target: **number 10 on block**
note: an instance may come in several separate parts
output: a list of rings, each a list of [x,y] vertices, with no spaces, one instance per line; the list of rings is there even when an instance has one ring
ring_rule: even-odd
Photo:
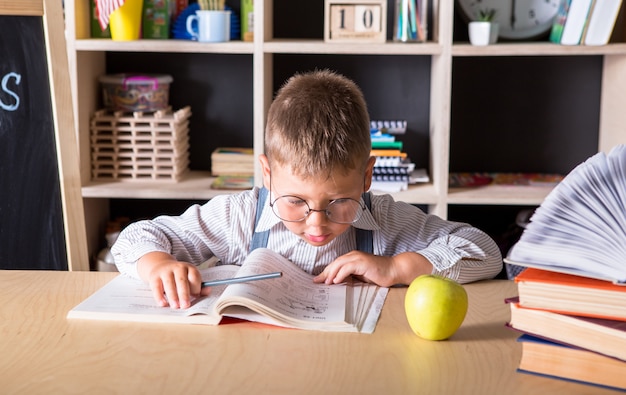
[[[387,1],[347,0],[325,0],[325,42],[362,42],[366,43],[381,42],[385,42],[386,38],[386,27]]]

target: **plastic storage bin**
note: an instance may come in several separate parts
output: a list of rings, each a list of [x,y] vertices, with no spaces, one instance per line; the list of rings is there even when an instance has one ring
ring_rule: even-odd
[[[142,74],[113,74],[111,75],[103,75],[99,79],[102,86],[103,98],[103,103],[106,108],[117,111],[140,112],[149,112],[161,110],[168,108],[169,104],[169,88],[173,78],[168,75]]]

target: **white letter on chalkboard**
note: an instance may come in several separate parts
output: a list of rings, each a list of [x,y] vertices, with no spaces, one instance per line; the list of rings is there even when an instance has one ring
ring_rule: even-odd
[[[20,100],[18,96],[7,87],[7,84],[9,77],[14,77],[16,81],[15,82],[16,85],[20,85],[21,75],[13,72],[10,72],[3,77],[1,86],[3,91],[7,93],[15,98],[15,104],[11,105],[4,104],[0,99],[0,107],[5,110],[10,111],[16,111],[19,106]]]

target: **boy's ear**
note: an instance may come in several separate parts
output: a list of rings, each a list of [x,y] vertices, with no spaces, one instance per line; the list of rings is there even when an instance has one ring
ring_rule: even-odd
[[[265,154],[261,154],[260,156],[259,154],[259,160],[261,165],[263,180],[263,184],[265,188],[269,190],[270,188],[270,168],[267,156]]]
[[[375,156],[371,156],[368,160],[365,170],[364,188],[363,192],[367,192],[370,189],[372,181],[374,165],[376,161],[376,157]]]

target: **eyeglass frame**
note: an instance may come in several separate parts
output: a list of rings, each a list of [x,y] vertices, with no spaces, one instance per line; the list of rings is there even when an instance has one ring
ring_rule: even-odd
[[[269,205],[272,210],[273,214],[281,220],[287,222],[301,222],[306,220],[312,212],[324,212],[326,219],[334,223],[341,224],[352,224],[359,220],[366,209],[366,206],[359,200],[351,198],[340,198],[331,200],[325,209],[312,209],[306,200],[296,195],[281,195],[272,200],[271,201],[272,193],[272,189],[271,172],[270,174],[269,191],[270,201]],[[301,219],[295,220],[288,220],[283,218],[277,213],[274,205],[280,198],[291,197],[301,200],[307,207],[307,212]],[[360,211],[356,210],[355,217],[351,222],[338,222],[332,219],[329,214],[328,209],[333,203],[341,200],[349,200],[357,203],[361,209]]]

